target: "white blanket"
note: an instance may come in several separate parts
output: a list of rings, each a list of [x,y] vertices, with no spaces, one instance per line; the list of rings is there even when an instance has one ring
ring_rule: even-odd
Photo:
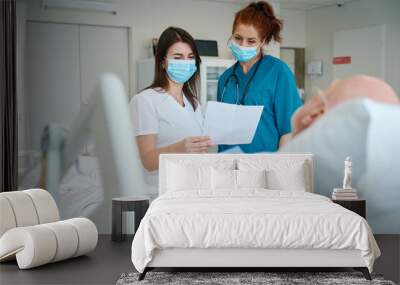
[[[250,189],[237,191],[220,191],[216,193],[193,191],[171,192],[165,194],[156,199],[151,205],[139,227],[132,244],[132,262],[138,271],[142,272],[148,263],[152,260],[154,249],[177,248],[245,248],[336,249],[359,249],[367,267],[372,272],[374,260],[381,254],[367,222],[360,216],[332,202],[327,197],[305,192]]]

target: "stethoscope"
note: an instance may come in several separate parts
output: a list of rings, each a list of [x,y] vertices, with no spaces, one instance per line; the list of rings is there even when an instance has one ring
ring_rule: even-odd
[[[262,58],[261,58],[257,61],[255,69],[253,73],[245,86],[242,98],[240,100],[239,87],[239,80],[236,74],[236,71],[238,67],[239,63],[240,62],[236,62],[235,64],[232,72],[225,81],[224,84],[223,90],[221,94],[221,97],[220,102],[223,102],[223,100],[226,90],[228,84],[233,78],[236,83],[236,100],[235,104],[238,105],[236,104],[244,105],[244,100],[247,95],[249,89],[252,81],[255,76],[256,75],[260,65]]]

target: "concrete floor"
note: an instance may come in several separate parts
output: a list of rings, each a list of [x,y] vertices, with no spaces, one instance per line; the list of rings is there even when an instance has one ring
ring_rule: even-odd
[[[130,272],[135,271],[130,259],[130,249],[132,237],[121,243],[113,243],[109,235],[101,235],[96,250],[87,256],[84,256],[28,270],[19,270],[15,262],[9,262],[0,265],[0,285],[17,284],[115,284],[121,274],[125,272]],[[376,239],[382,252],[382,256],[376,261],[374,271],[378,273],[384,274],[385,278],[393,281],[398,284],[400,280],[400,235],[375,235]]]

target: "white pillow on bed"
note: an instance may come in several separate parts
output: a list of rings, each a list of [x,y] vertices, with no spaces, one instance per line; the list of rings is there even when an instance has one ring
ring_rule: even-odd
[[[273,190],[307,191],[307,189],[311,189],[311,182],[308,178],[310,175],[310,170],[308,166],[308,163],[303,160],[295,160],[289,157],[287,160],[276,160],[250,159],[244,158],[238,160],[238,170],[252,172],[265,171],[267,184],[265,188]]]
[[[210,190],[212,185],[211,184],[211,168],[219,169],[223,169],[225,171],[229,171],[233,169],[236,162],[229,160],[217,160],[211,162],[207,160],[202,161],[200,160],[195,161],[187,160],[178,160],[175,162],[169,162],[166,166],[167,174],[166,183],[166,187],[167,191],[174,191],[197,190]]]
[[[236,188],[236,170],[227,170],[211,168],[211,189],[213,190],[224,189],[235,190]]]
[[[306,191],[307,184],[306,177],[306,168],[304,162],[300,163],[295,163],[290,167],[282,169],[271,169],[267,171],[268,188],[274,190],[281,190],[302,191]]]
[[[169,163],[168,168],[167,189],[170,191],[181,191],[197,189],[210,189],[210,167],[202,166],[192,167],[188,167],[184,165],[173,163]]]
[[[236,170],[237,182],[237,187],[240,188],[267,188],[268,183],[266,182],[268,181],[267,176],[267,171],[264,169],[260,170]]]
[[[212,168],[211,171],[211,189],[216,190],[220,189],[229,190],[238,190],[242,188],[267,188],[267,174],[266,170],[253,170],[249,171],[245,170],[224,170]]]

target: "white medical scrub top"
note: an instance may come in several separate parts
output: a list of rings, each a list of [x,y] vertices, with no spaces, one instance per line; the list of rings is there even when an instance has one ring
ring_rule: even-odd
[[[133,97],[130,103],[130,107],[132,115],[135,136],[157,134],[156,148],[161,148],[178,142],[187,137],[202,135],[202,128],[204,118],[199,104],[195,111],[187,98],[183,95],[184,106],[180,105],[171,95],[162,90],[146,89]],[[158,171],[154,171],[150,172],[144,169],[146,182],[149,186],[150,194],[158,194]]]

